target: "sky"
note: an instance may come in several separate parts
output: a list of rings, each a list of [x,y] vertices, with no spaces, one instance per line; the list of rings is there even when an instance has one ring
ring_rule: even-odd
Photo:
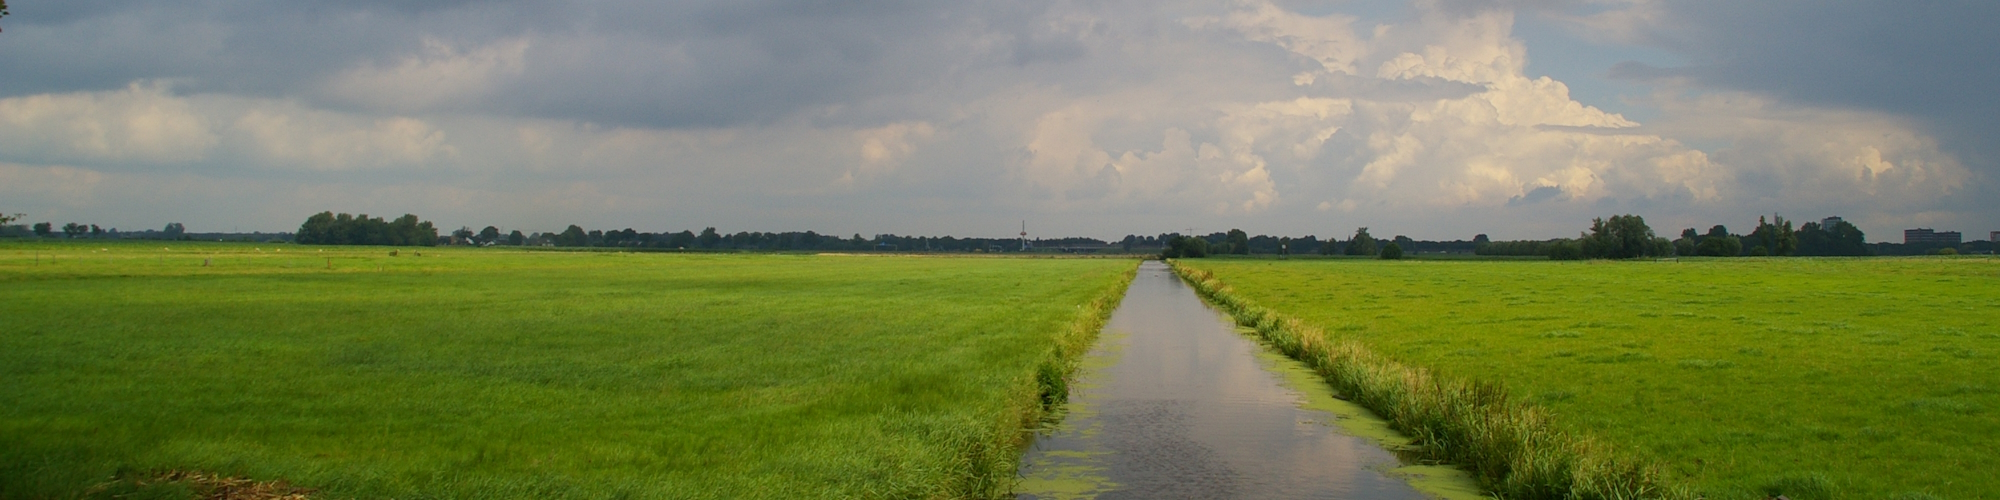
[[[557,232],[571,223],[594,229],[766,231],[1002,237],[1026,224],[1032,237],[1221,232],[1345,237],[1364,225],[1377,237],[1532,239],[1576,236],[1595,217],[1640,214],[1663,236],[1719,224],[1747,234],[1762,214],[1804,222],[1840,215],[1878,241],[1900,241],[1902,228],[1957,230],[1976,240],[2000,228],[2000,100],[1992,89],[2000,74],[2000,3],[1987,1],[1339,0],[670,1],[636,0],[19,0],[0,21],[0,212],[135,231],[181,221],[191,231],[292,231],[312,213],[416,214],[441,226]]]

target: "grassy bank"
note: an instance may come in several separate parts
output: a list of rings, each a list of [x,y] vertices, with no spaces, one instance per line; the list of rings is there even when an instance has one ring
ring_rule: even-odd
[[[1985,471],[2000,470],[2000,378],[2000,261],[1981,259],[1727,259],[1672,262],[1558,262],[1192,261],[1245,306],[1267,308],[1309,330],[1324,331],[1329,342],[1354,342],[1382,359],[1424,368],[1436,378],[1483,381],[1517,401],[1540,409],[1558,431],[1598,437],[1599,446],[1665,466],[1665,476],[1711,499],[1750,499],[1782,494],[1795,499],[1995,499],[2000,481]]]
[[[153,243],[0,243],[0,381],[0,498],[72,498],[96,485],[122,487],[175,469],[288,482],[326,498],[588,498],[995,497],[1007,492],[1025,424],[1039,418],[1044,387],[1055,384],[1121,293],[1133,263],[1107,260],[511,252],[507,251]]]
[[[1615,453],[1586,436],[1558,427],[1544,410],[1510,394],[1501,386],[1443,375],[1374,354],[1355,339],[1328,336],[1324,330],[1249,301],[1208,272],[1176,260],[1174,270],[1193,285],[1202,296],[1257,333],[1283,353],[1306,364],[1332,385],[1340,396],[1362,405],[1388,420],[1391,428],[1410,436],[1414,449],[1423,459],[1461,466],[1471,472],[1484,490],[1502,498],[1529,499],[1601,499],[1690,498],[1686,491],[1664,485],[1657,467]]]

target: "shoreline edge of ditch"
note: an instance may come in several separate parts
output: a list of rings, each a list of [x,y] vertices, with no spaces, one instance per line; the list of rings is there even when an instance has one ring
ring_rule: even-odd
[[[1684,486],[1671,482],[1660,465],[1620,454],[1596,439],[1560,429],[1546,410],[1513,397],[1500,385],[1445,376],[1378,356],[1353,339],[1331,338],[1321,329],[1243,299],[1211,273],[1171,259],[1168,266],[1206,301],[1285,355],[1306,364],[1342,398],[1356,403],[1387,421],[1390,428],[1411,438],[1408,450],[1427,462],[1450,464],[1471,473],[1484,493],[1500,498],[1530,500],[1694,499],[1698,496]]]

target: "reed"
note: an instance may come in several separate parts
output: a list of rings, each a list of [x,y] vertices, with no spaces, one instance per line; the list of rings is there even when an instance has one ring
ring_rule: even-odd
[[[1231,288],[1206,271],[1170,261],[1173,269],[1208,301],[1232,316],[1240,325],[1252,328],[1276,349],[1316,370],[1342,397],[1358,403],[1388,420],[1393,428],[1412,437],[1416,452],[1424,460],[1455,464],[1471,472],[1488,492],[1502,499],[1622,500],[1635,499],[1686,499],[1696,497],[1686,488],[1672,483],[1658,464],[1622,455],[1596,439],[1560,428],[1546,411],[1510,394],[1502,385],[1443,376],[1421,367],[1406,365],[1374,354],[1353,339],[1335,339],[1316,327],[1242,299]]]

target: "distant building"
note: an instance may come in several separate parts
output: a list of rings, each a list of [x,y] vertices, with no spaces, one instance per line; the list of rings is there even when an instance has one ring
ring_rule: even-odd
[[[2000,244],[2000,231],[1990,231],[1990,241],[1996,244]]]
[[[1825,218],[1820,223],[1820,227],[1824,230],[1830,231],[1843,221],[1842,217],[1834,216]]]
[[[1962,237],[1961,233],[1954,231],[1937,232],[1929,228],[1905,229],[1905,244],[1928,244],[1957,245],[1961,243]]]

